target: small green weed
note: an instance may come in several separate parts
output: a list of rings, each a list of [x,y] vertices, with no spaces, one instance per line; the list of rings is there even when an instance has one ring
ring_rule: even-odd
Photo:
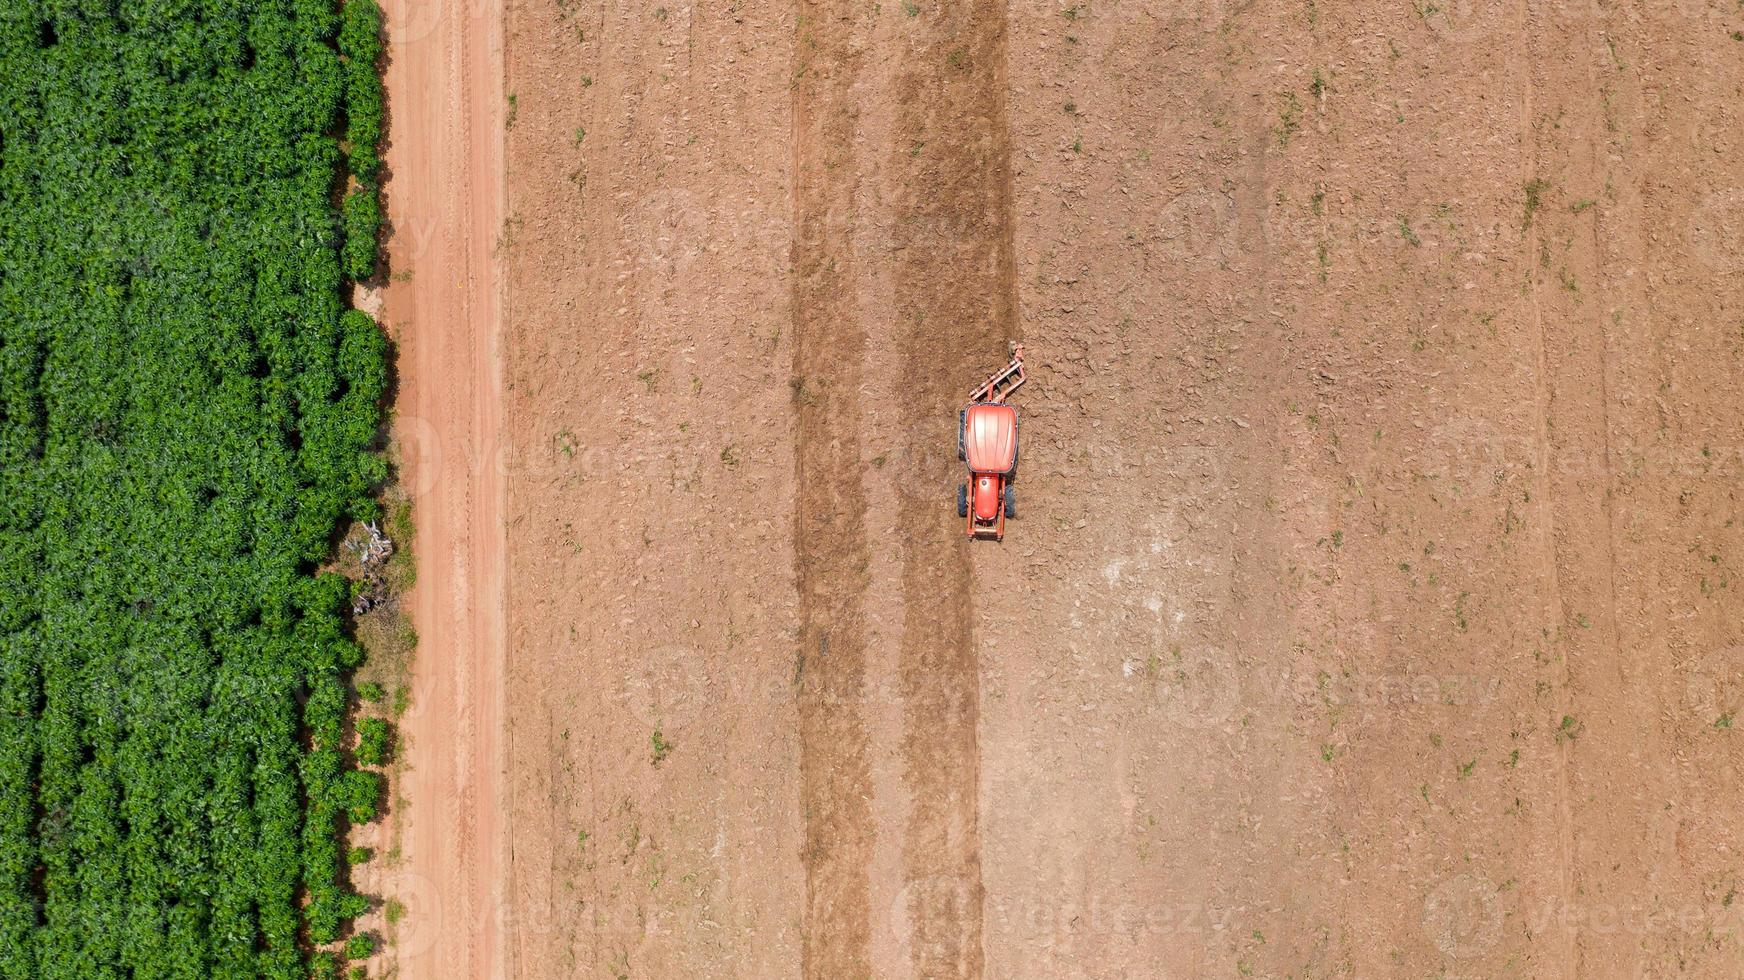
[[[1573,715],[1563,715],[1557,730],[1557,741],[1567,740],[1572,741],[1578,738],[1584,727]]]
[[[1294,92],[1285,92],[1282,98],[1283,103],[1279,112],[1279,124],[1274,129],[1274,137],[1279,147],[1286,147],[1299,129],[1303,110],[1300,101]]]
[[[1544,193],[1551,186],[1548,180],[1535,177],[1524,185],[1525,198],[1522,231],[1530,229],[1536,214],[1541,207]]]

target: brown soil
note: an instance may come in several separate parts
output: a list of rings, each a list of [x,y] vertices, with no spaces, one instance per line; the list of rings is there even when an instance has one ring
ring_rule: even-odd
[[[491,590],[454,571],[421,622],[420,671],[473,670],[413,745],[409,811],[496,817],[485,724],[505,697],[506,819],[461,841],[455,895],[504,894],[504,972],[529,977],[1735,976],[1741,961],[1735,895],[1744,785],[1737,498],[1744,330],[1744,165],[1738,152],[1744,13],[1730,3],[1341,5],[1294,0],[1049,4],[522,4],[507,13],[507,90],[461,114],[472,125],[502,115],[508,178],[501,224],[485,215],[505,270],[506,505],[489,515],[490,481],[420,514],[421,552],[490,562],[490,528],[506,525],[507,687],[490,684]],[[963,542],[953,509],[955,409],[1016,338],[1029,346],[1018,519],[1002,545]],[[458,406],[449,431],[488,445],[490,376],[460,346],[405,373]],[[411,975],[494,975],[491,932],[467,914],[442,925],[473,930]],[[489,336],[489,309],[465,314],[435,296],[409,318],[408,356],[430,317]],[[415,129],[395,95],[395,139],[453,154],[452,129]],[[459,749],[479,763],[464,794],[430,772]],[[411,288],[439,275],[420,253]]]
[[[515,964],[521,976],[780,976],[798,957],[802,898],[799,716],[792,693],[797,604],[793,558],[794,415],[789,384],[794,337],[787,276],[789,185],[786,44],[766,14],[620,8],[580,5],[519,7],[510,13],[508,85],[517,109],[510,133],[508,399],[512,443],[508,514],[511,650],[509,739]]]

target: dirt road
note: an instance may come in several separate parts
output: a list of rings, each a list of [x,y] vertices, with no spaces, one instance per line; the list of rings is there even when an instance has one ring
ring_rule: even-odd
[[[470,930],[406,975],[643,977],[1151,978],[1217,976],[1737,976],[1740,965],[1736,811],[1744,801],[1738,577],[1744,212],[1736,110],[1744,13],[1721,3],[1333,5],[1280,0],[1170,4],[583,4],[564,0],[508,12],[506,74],[472,81],[462,132],[505,134],[500,212],[445,183],[496,243],[505,279],[502,512],[482,471],[428,495],[423,548],[451,556],[420,659],[459,644],[414,730],[411,828],[424,807],[447,815],[465,858],[424,864]],[[1019,518],[1003,546],[964,544],[952,509],[956,402],[1020,337],[1036,359],[1024,411]],[[489,387],[469,339],[423,360],[408,337],[406,391],[482,459],[494,424],[453,401]],[[507,674],[488,684],[493,627],[487,540],[505,524]],[[420,317],[459,317],[416,261],[401,300],[430,293]],[[490,790],[486,718],[500,710],[505,784]],[[508,917],[499,937],[477,918],[500,881]],[[440,70],[406,98],[442,102]],[[411,53],[472,50],[484,31]],[[489,277],[475,242],[451,261]]]
[[[504,940],[507,824],[502,798],[505,644],[501,352],[502,281],[496,251],[503,210],[502,12],[494,3],[383,0],[388,37],[386,72],[390,138],[386,153],[387,279],[381,316],[398,345],[399,397],[394,429],[402,460],[401,480],[413,498],[418,576],[411,598],[411,618],[420,638],[412,675],[410,706],[399,722],[404,760],[390,814],[395,849],[387,853],[380,892],[405,908],[401,922],[386,925],[393,942],[385,956],[400,977],[508,977]]]

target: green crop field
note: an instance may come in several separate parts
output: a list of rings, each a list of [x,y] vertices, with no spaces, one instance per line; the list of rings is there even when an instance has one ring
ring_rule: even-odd
[[[375,447],[385,383],[385,340],[374,321],[344,305],[345,279],[369,277],[376,262],[380,15],[371,0],[131,0],[0,0],[0,978],[299,977],[337,969],[328,949],[368,901],[346,889],[339,844],[346,822],[373,818],[380,778],[349,761],[347,676],[361,656],[345,633],[348,581],[316,573],[347,516],[368,516],[386,468]]]

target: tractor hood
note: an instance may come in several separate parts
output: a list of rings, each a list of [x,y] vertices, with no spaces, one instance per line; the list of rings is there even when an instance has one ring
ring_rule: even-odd
[[[1017,452],[1017,412],[1006,404],[984,404],[971,405],[966,411],[964,439],[965,456],[969,469],[978,473],[1008,474],[1015,464]]]

